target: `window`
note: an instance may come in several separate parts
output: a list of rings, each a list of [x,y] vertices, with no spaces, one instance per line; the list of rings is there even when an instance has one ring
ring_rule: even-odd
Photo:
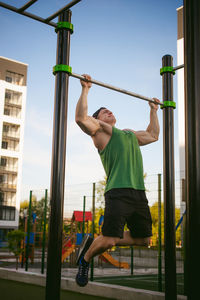
[[[2,157],[1,156],[0,162],[0,166],[4,166],[5,167],[7,163],[7,159]]]
[[[5,95],[5,104],[11,104],[20,105],[21,107],[22,103],[22,93],[7,89],[6,88]]]
[[[4,199],[4,193],[2,192],[0,192],[0,205],[3,205]]]
[[[8,76],[6,76],[5,81],[11,83],[12,83],[12,77]]]
[[[14,207],[10,207],[0,206],[0,220],[4,220],[13,221],[15,220],[15,209]]]
[[[8,115],[9,116],[11,111],[9,110],[11,109],[5,108],[4,111],[4,115]]]
[[[5,95],[5,99],[11,99],[11,92],[6,91]]]
[[[6,141],[2,141],[2,148],[4,149],[8,149],[8,142]]]
[[[9,132],[9,125],[3,125],[3,132]]]
[[[0,184],[5,182],[6,178],[4,174],[3,176],[1,173],[0,178]]]
[[[23,79],[24,75],[9,71],[7,71],[6,74],[5,81],[9,82],[10,83],[18,85],[22,85],[23,83]]]

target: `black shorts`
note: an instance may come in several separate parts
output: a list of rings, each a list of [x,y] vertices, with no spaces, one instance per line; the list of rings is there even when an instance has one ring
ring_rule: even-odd
[[[105,204],[104,221],[102,229],[102,233],[104,236],[124,238],[123,237],[125,223],[130,231],[132,237],[143,238],[152,236],[152,222],[148,201],[146,197],[145,191],[132,189],[133,188],[115,188],[105,193]]]

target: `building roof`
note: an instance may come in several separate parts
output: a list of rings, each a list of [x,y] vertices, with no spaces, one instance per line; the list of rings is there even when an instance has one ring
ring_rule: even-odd
[[[75,211],[73,212],[72,221],[83,222],[83,211]],[[92,213],[90,211],[86,211],[85,214],[85,221],[92,221]]]

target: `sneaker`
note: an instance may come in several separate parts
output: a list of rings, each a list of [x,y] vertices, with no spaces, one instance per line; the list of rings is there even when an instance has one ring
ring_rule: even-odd
[[[87,285],[88,281],[88,275],[89,267],[89,263],[87,262],[82,258],[80,261],[79,265],[79,269],[77,274],[76,277],[76,282],[79,286],[83,287]]]
[[[76,264],[79,265],[80,259],[84,257],[85,254],[89,248],[93,241],[93,237],[92,239],[89,235],[86,235],[83,240],[79,248],[79,250],[76,261]]]

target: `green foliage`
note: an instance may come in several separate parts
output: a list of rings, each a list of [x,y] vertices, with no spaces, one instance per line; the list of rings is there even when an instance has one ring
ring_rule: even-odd
[[[153,233],[152,240],[152,244],[153,246],[157,246],[158,244],[158,202],[155,202],[150,208],[152,219],[152,235]],[[161,223],[162,241],[162,245],[164,245],[164,205],[165,204],[161,203]],[[180,208],[175,207],[175,224],[177,224],[180,219]],[[181,229],[180,226],[176,232],[176,244],[179,245],[181,240]]]
[[[99,209],[102,211],[99,213],[104,214],[105,201],[104,198],[104,192],[106,184],[107,178],[108,177],[104,176],[103,180],[102,180],[98,182],[96,187],[97,199],[98,209]]]
[[[11,252],[13,252],[16,258],[16,269],[18,269],[18,259],[21,254],[22,254],[23,250],[22,246],[21,248],[21,243],[24,239],[25,235],[25,233],[20,230],[12,230],[14,231],[10,231],[7,236],[8,238],[8,247]]]
[[[36,214],[36,232],[43,232],[44,216],[45,199],[44,197],[39,200],[36,199],[38,198],[34,195],[32,195],[32,206],[31,211]],[[26,200],[20,203],[20,213],[19,228],[22,230],[24,230],[24,224],[23,217],[24,215],[28,215],[29,207],[29,202],[30,201]],[[50,213],[50,205],[48,200],[47,203],[47,209],[46,220],[46,224],[48,224],[48,220]],[[31,219],[31,226],[33,225],[32,218]]]

